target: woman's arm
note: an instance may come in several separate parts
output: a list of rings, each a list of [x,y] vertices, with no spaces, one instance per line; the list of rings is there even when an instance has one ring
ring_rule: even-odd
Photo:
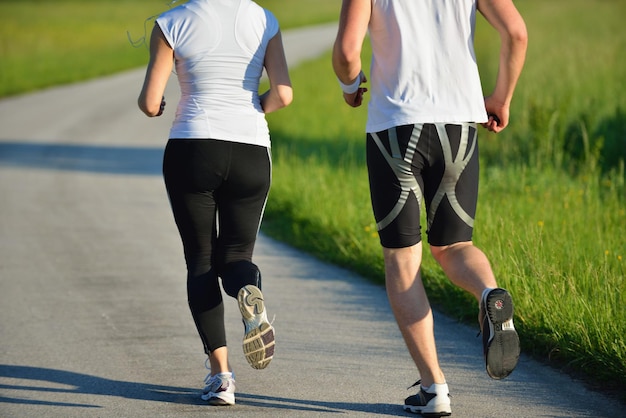
[[[268,77],[270,85],[269,90],[260,96],[261,104],[262,108],[265,113],[270,113],[289,105],[293,99],[293,93],[283,46],[280,30],[270,41],[267,46],[264,64]]]
[[[165,104],[164,92],[173,67],[173,59],[174,55],[173,50],[165,38],[158,24],[155,23],[151,36],[150,43],[150,57],[143,86],[138,99],[138,106],[148,117],[160,116],[163,112]]]

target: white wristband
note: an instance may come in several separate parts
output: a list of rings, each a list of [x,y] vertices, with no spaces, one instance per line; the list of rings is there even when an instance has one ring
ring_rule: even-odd
[[[343,83],[338,78],[338,81],[340,85],[343,92],[347,94],[352,94],[357,92],[359,87],[361,83],[361,73],[360,71],[356,79],[352,84],[348,85],[347,85]]]

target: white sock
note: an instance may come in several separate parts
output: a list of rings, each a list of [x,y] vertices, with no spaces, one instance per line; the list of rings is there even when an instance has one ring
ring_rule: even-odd
[[[428,387],[421,386],[421,388],[423,392],[431,393],[438,393],[436,394],[443,393],[448,394],[448,387],[447,383],[445,383],[439,384],[435,383]]]

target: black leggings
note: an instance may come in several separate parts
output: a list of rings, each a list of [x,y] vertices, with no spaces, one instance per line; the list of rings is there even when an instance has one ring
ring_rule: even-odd
[[[220,276],[225,293],[235,298],[239,290],[249,283],[261,287],[260,271],[251,261],[271,182],[271,156],[268,148],[259,146],[211,139],[169,139],[165,151],[163,165],[163,174],[175,221],[182,240],[187,268],[187,290],[190,309],[207,354],[226,344],[223,300],[218,281]]]

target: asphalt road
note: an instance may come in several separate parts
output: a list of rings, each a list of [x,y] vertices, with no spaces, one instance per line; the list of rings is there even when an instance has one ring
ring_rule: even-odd
[[[186,305],[184,259],[160,175],[160,160],[177,98],[175,81],[170,83],[167,94],[169,105],[162,119],[147,119],[135,106],[143,75],[143,69],[78,84],[60,87],[0,101],[0,417],[242,417],[409,416],[400,405],[418,376],[409,358],[386,301],[385,290],[349,272],[320,261],[261,235],[254,260],[261,267],[269,315],[275,318],[277,349],[274,361],[266,371],[251,370],[241,351],[242,324],[234,300],[227,304],[228,337],[238,388],[236,406],[224,408],[209,407],[198,398],[205,374],[203,350]],[[515,373],[504,381],[491,381],[484,371],[480,338],[476,338],[477,327],[467,327],[435,312],[438,348],[451,391],[454,417],[623,417],[623,405],[586,389],[582,384],[523,356]],[[328,50],[336,31],[333,25],[284,34],[291,67]]]

